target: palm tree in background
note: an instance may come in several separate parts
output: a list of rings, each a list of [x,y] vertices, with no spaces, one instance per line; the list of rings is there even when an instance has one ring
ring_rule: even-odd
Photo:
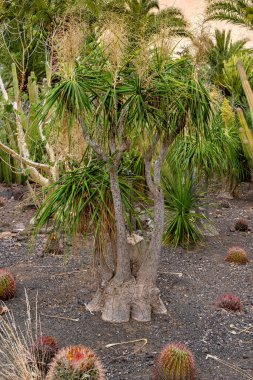
[[[162,30],[166,29],[169,35],[184,36],[188,35],[187,28],[187,23],[181,11],[173,6],[160,11],[159,2],[155,0],[80,0],[80,4],[85,7],[86,13],[85,17],[87,18],[89,25],[92,29],[97,26],[103,27],[105,25],[109,15],[113,16],[117,15],[124,18],[129,27],[130,40],[140,40],[141,37],[145,38],[158,33]]]
[[[225,21],[245,27],[253,31],[253,0],[208,0],[209,4],[207,10],[207,20],[216,20]]]
[[[216,29],[215,32],[214,40],[209,40],[207,52],[207,61],[210,66],[212,71],[211,75],[216,83],[219,83],[222,73],[224,66],[224,62],[228,61],[231,57],[239,53],[245,52],[247,50],[245,46],[247,39],[244,39],[233,42],[231,38],[231,30],[228,31]]]

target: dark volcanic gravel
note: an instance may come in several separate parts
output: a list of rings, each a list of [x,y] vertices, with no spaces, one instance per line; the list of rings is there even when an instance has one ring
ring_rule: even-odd
[[[228,366],[235,365],[239,371],[243,370],[253,377],[253,232],[238,232],[233,229],[235,219],[242,217],[248,219],[252,228],[253,198],[249,195],[239,200],[233,199],[223,207],[216,198],[208,210],[219,235],[207,237],[206,243],[189,252],[180,249],[163,248],[159,277],[159,281],[162,297],[168,309],[167,316],[154,316],[152,322],[143,324],[134,322],[119,325],[104,323],[98,315],[93,315],[85,309],[85,305],[91,298],[96,286],[91,267],[89,254],[84,249],[82,255],[66,256],[44,256],[42,250],[47,237],[46,233],[39,235],[33,248],[25,231],[18,231],[23,223],[26,227],[34,212],[24,199],[10,194],[7,188],[1,187],[0,196],[5,196],[6,202],[0,209],[0,267],[8,267],[16,274],[18,289],[16,298],[7,302],[8,308],[14,313],[17,324],[23,327],[26,316],[25,288],[34,311],[37,292],[43,333],[53,335],[59,340],[61,346],[80,343],[91,346],[100,356],[107,370],[107,379],[124,380],[152,380],[152,365],[159,350],[167,343],[175,341],[186,343],[195,355],[198,369],[197,380],[242,380],[247,377]],[[216,309],[214,304],[219,295],[230,293],[240,297],[243,303],[243,312],[235,313]],[[244,266],[234,266],[224,261],[227,249],[235,245],[243,247],[249,255],[250,263]],[[147,339],[147,344],[143,341],[106,348],[106,344],[127,342],[138,339]],[[72,320],[53,318],[52,315],[76,319]],[[223,363],[207,356],[217,356]],[[12,193],[19,192],[20,188],[13,188]]]

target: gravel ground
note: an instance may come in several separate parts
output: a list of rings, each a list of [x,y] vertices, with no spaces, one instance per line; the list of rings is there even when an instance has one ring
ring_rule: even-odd
[[[32,309],[35,310],[36,295],[44,334],[53,335],[57,338],[61,346],[80,343],[91,346],[100,356],[107,370],[107,379],[128,380],[152,380],[152,365],[157,354],[165,344],[173,341],[186,343],[195,355],[197,364],[197,380],[237,380],[253,378],[253,232],[238,232],[233,229],[235,220],[240,217],[247,218],[252,226],[253,206],[253,195],[249,192],[239,199],[229,200],[228,208],[221,207],[220,200],[214,199],[208,209],[209,216],[213,221],[217,235],[207,237],[205,243],[190,252],[180,248],[175,250],[165,247],[162,254],[159,276],[159,285],[163,299],[168,309],[167,316],[155,316],[150,323],[139,323],[132,321],[121,325],[104,323],[98,315],[94,315],[85,310],[85,303],[90,300],[96,286],[90,263],[90,256],[84,248],[80,255],[66,256],[43,255],[43,249],[47,237],[46,233],[39,235],[34,247],[23,228],[27,226],[34,212],[33,206],[22,195],[26,190],[21,187],[8,188],[0,186],[0,195],[4,201],[0,211],[0,267],[9,267],[16,275],[18,286],[17,297],[7,302],[8,308],[14,313],[17,324],[22,327],[26,318],[25,289],[27,290]],[[214,304],[218,296],[231,292],[242,299],[244,311],[235,313],[217,309]],[[234,266],[224,261],[227,249],[234,245],[243,247],[248,253],[251,262],[244,266]],[[105,348],[109,343],[122,343],[110,348]],[[206,355],[216,356],[221,362]],[[128,342],[133,340],[141,340],[138,342]]]

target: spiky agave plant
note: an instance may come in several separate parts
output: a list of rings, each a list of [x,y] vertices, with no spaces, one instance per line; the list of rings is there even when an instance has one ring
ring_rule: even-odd
[[[190,351],[184,344],[178,343],[173,343],[168,345],[162,350],[155,363],[154,370],[154,380],[195,380],[195,371],[196,373],[195,365],[195,361],[193,355]]]
[[[163,173],[163,183],[165,206],[165,222],[164,243],[176,246],[180,244],[188,246],[190,244],[197,243],[202,237],[200,221],[205,217],[197,211],[199,201],[199,197],[194,186],[193,180],[189,174],[184,174],[178,168],[175,173],[166,168]]]
[[[0,300],[2,300],[4,301],[14,297],[16,292],[16,281],[12,273],[9,271],[5,269],[0,269]]]
[[[95,354],[91,349],[81,345],[77,346],[71,346],[60,350],[53,360],[49,371],[47,375],[46,380],[84,380],[88,379],[93,380],[103,380],[105,379],[103,366],[100,361]]]

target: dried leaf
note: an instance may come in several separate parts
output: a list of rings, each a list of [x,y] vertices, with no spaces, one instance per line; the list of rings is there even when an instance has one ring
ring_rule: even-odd
[[[9,310],[7,307],[8,306],[0,306],[0,315],[2,315],[10,311]]]

